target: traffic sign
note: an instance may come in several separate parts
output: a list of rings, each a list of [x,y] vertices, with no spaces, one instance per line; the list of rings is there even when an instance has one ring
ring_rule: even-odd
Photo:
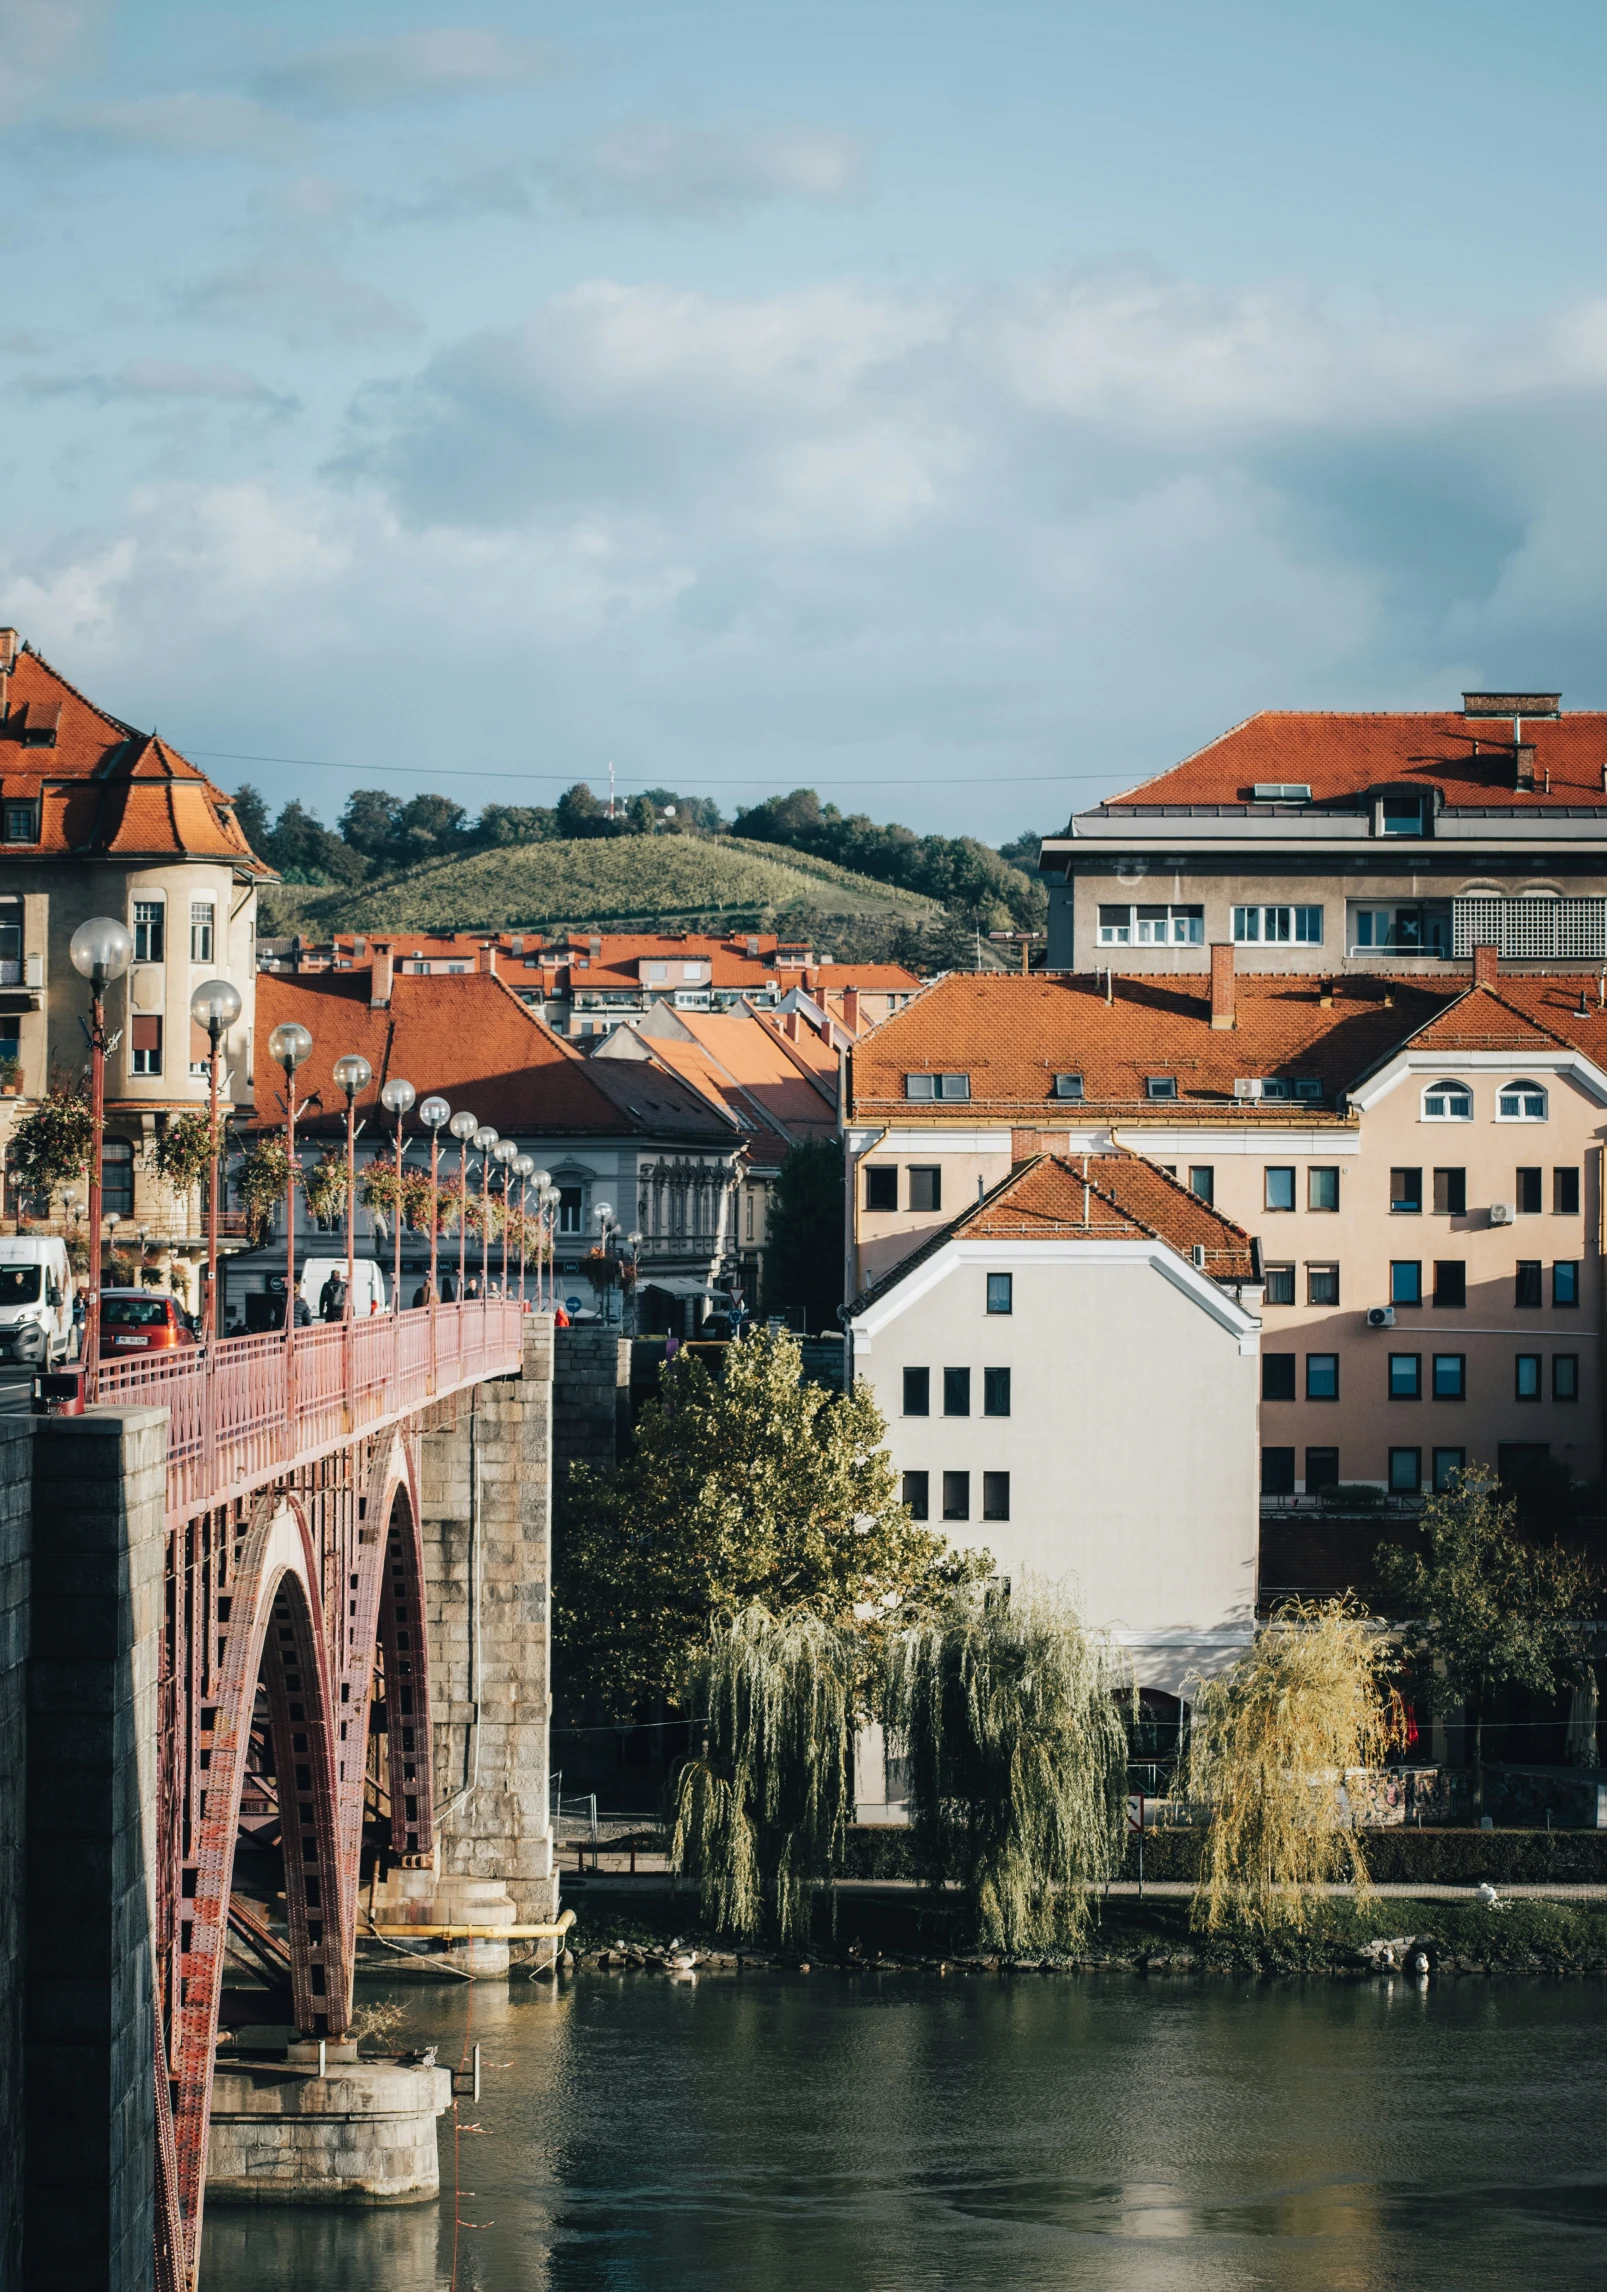
[[[1126,1801],[1127,1823],[1130,1831],[1142,1834],[1145,1827],[1145,1794],[1128,1795]]]

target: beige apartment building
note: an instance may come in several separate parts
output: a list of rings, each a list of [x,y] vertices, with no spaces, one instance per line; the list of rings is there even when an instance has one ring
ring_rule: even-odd
[[[257,887],[271,875],[246,844],[228,798],[173,748],[96,707],[12,631],[0,631],[0,1069],[16,1078],[0,1105],[0,1132],[58,1079],[79,1077],[86,1065],[89,988],[69,962],[68,945],[79,924],[98,914],[121,919],[133,938],[134,962],[107,994],[105,1205],[109,1229],[126,1248],[145,1230],[193,1304],[192,1266],[204,1247],[199,1192],[179,1198],[153,1173],[149,1152],[171,1115],[206,1102],[208,1044],[189,1016],[192,989],[208,977],[227,977],[242,994],[242,1017],[224,1042],[224,1091],[236,1107],[251,1105]],[[82,1186],[73,1202],[49,1205],[57,1223],[74,1231],[72,1212],[85,1207]],[[18,1205],[9,1185],[4,1210],[13,1218]]]
[[[1544,1453],[1584,1482],[1603,1469],[1602,1155],[1607,1139],[1607,1010],[1598,976],[1510,976],[1489,952],[1455,983],[1385,975],[1236,977],[1233,949],[1221,948],[1211,976],[983,976],[946,978],[849,1054],[845,1143],[849,1176],[845,1284],[850,1297],[874,1286],[1030,1155],[1140,1154],[1253,1236],[1261,1285],[1261,1481],[1267,1500],[1299,1498],[1341,1482],[1414,1497],[1466,1461],[1520,1470]],[[1174,1423],[1159,1374],[1111,1410],[1108,1438],[1131,1456]]]
[[[1607,713],[1563,711],[1557,692],[1467,692],[1459,712],[1262,711],[1141,785],[1074,816],[1065,835],[1044,840],[1040,862],[1050,896],[1048,965],[1056,970],[1186,974],[1202,968],[1208,945],[1234,944],[1241,971],[1341,973],[1357,971],[1453,978],[1478,944],[1494,945],[1506,967],[1607,963]]]

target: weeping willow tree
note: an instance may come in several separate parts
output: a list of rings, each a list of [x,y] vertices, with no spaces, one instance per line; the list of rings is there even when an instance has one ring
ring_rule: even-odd
[[[675,1780],[671,1857],[677,1870],[697,1880],[704,1920],[718,1931],[753,1936],[769,1926],[784,1943],[806,1936],[815,1885],[838,1869],[854,1803],[854,1733],[863,1675],[862,1637],[798,1607],[777,1615],[754,1603],[715,1629],[693,1682],[692,1704],[705,1713],[702,1750],[683,1764]]]
[[[1087,1929],[1090,1887],[1108,1879],[1119,1866],[1124,1843],[1127,1738],[1122,1716],[1125,1679],[1109,1640],[1087,1630],[1061,1594],[1030,1586],[965,1592],[942,1614],[914,1622],[888,1641],[883,1699],[884,1723],[907,1754],[911,1820],[918,1857],[930,1873],[964,1883],[982,1946],[1009,1951],[1076,1944]]]
[[[1346,1772],[1376,1766],[1403,1733],[1399,1698],[1384,1682],[1390,1659],[1389,1645],[1361,1611],[1346,1601],[1286,1605],[1229,1670],[1198,1688],[1186,1758],[1186,1794],[1211,1813],[1193,1911],[1195,1924],[1209,1930],[1240,1922],[1259,1932],[1306,1923],[1319,1889],[1338,1876],[1352,1876],[1360,1895],[1369,1884],[1364,1852],[1345,1787]]]

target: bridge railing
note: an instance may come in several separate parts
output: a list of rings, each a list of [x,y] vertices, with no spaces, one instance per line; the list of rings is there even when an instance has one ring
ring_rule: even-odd
[[[511,1374],[521,1367],[524,1314],[518,1302],[473,1300],[293,1331],[259,1334],[100,1364],[98,1399],[103,1405],[156,1405],[170,1410],[167,1507],[170,1518],[183,1518],[293,1469],[349,1439],[486,1377]]]

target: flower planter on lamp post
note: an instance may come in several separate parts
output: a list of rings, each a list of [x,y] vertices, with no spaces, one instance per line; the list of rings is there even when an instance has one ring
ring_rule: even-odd
[[[396,1188],[394,1210],[394,1283],[393,1312],[399,1316],[402,1309],[401,1264],[401,1241],[403,1217],[402,1188],[405,1116],[415,1103],[416,1093],[411,1083],[399,1077],[385,1082],[380,1094],[383,1107],[396,1117],[395,1164]]]
[[[206,1295],[202,1314],[203,1338],[209,1345],[221,1334],[217,1304],[218,1268],[218,1201],[220,1174],[218,1098],[221,1045],[224,1033],[238,1021],[243,1007],[241,995],[231,982],[220,978],[206,981],[191,993],[191,1017],[206,1030],[209,1040],[209,1147]]]
[[[482,1228],[481,1234],[482,1250],[481,1278],[483,1302],[489,1283],[489,1228],[488,1211],[492,1150],[498,1143],[500,1134],[493,1125],[481,1125],[474,1134],[474,1145],[482,1157],[482,1181],[481,1194]]]
[[[528,1239],[527,1210],[530,1180],[535,1170],[534,1158],[527,1153],[521,1153],[514,1164],[514,1171],[520,1181],[520,1267],[519,1284],[521,1309],[526,1306],[526,1259]]]
[[[90,1275],[85,1327],[86,1378],[88,1398],[94,1399],[98,1386],[101,1307],[101,1240],[104,1112],[105,988],[127,971],[133,955],[132,937],[123,924],[111,918],[93,918],[80,926],[69,943],[69,958],[75,970],[91,983],[91,1136],[88,1183],[90,1238]]]
[[[287,1122],[286,1241],[287,1252],[285,1305],[286,1365],[286,1422],[293,1427],[296,1408],[295,1367],[296,1295],[294,1229],[297,1168],[295,1136],[296,1112],[295,1073],[310,1055],[314,1044],[308,1030],[295,1022],[283,1022],[269,1036],[269,1055],[284,1071],[286,1083],[285,1101]]]
[[[476,1117],[465,1109],[452,1116],[449,1127],[451,1134],[459,1143],[460,1151],[459,1174],[459,1258],[457,1304],[463,1303],[466,1274],[467,1213],[467,1162],[469,1141],[474,1137],[479,1126]]]

